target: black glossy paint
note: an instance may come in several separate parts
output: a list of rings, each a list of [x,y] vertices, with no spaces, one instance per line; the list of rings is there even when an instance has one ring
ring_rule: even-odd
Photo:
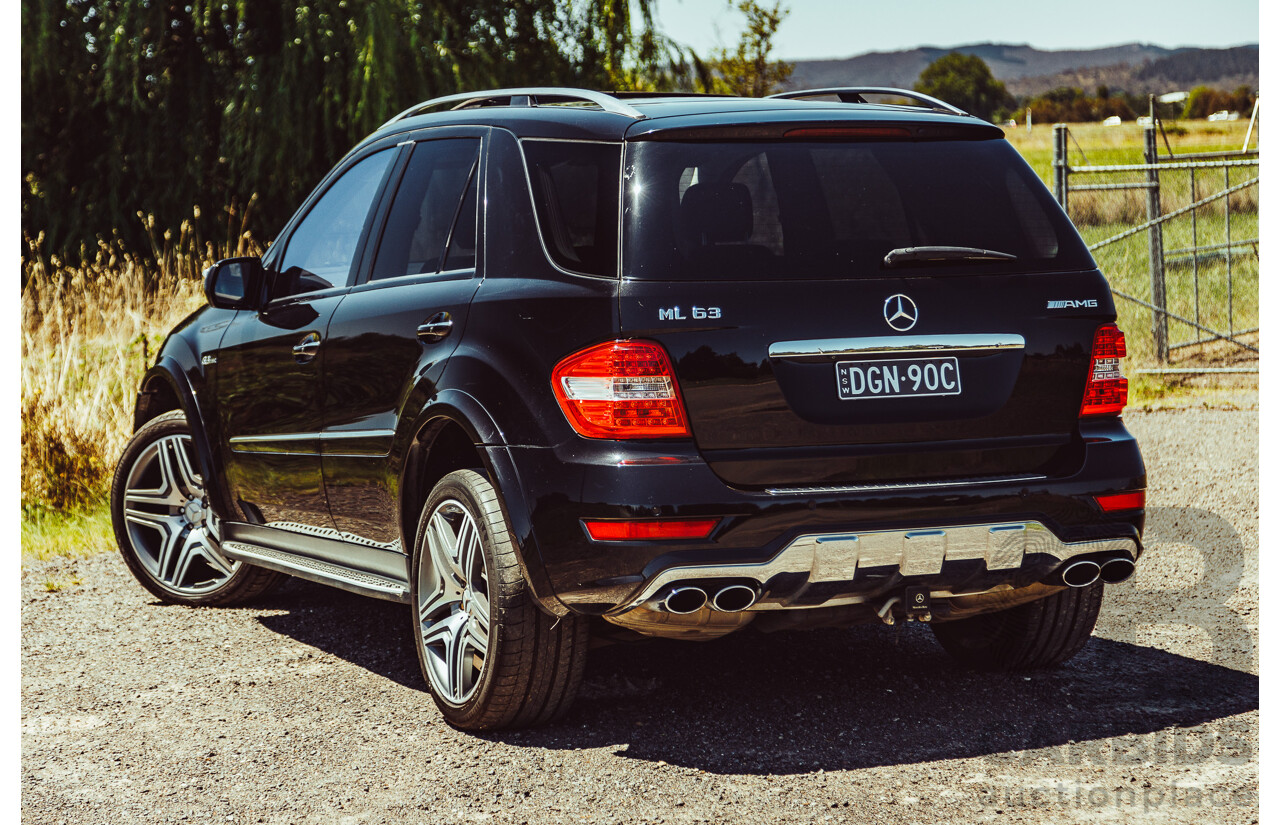
[[[323,354],[301,364],[292,349],[310,335],[322,339],[330,318],[344,294],[326,290],[272,305],[260,313],[241,312],[228,329],[217,354],[218,379],[214,388],[227,484],[240,512],[234,520],[281,522],[331,529],[333,525],[322,485],[319,433],[321,427]],[[235,443],[232,439],[251,439],[266,436],[291,437],[281,441],[264,440]]]
[[[369,551],[337,540],[341,532],[404,553],[424,492],[412,474],[423,471],[434,435],[453,427],[475,446],[475,460],[494,479],[529,582],[546,610],[600,613],[631,594],[642,576],[674,563],[765,559],[803,531],[901,528],[1038,518],[1065,540],[1141,535],[1142,513],[1104,516],[1090,496],[1146,486],[1139,448],[1118,419],[1077,420],[1093,329],[1116,316],[1105,281],[1096,269],[1056,273],[911,272],[851,281],[726,283],[580,276],[555,268],[542,246],[518,140],[525,137],[603,141],[662,139],[709,127],[759,132],[795,123],[904,122],[917,129],[989,129],[968,119],[882,107],[718,99],[632,102],[650,117],[640,121],[575,107],[470,109],[410,118],[372,136],[349,154],[317,191],[370,151],[453,133],[485,134],[480,252],[476,270],[364,283],[407,146],[385,182],[349,283],[254,310],[201,310],[173,332],[145,381],[136,423],[176,404],[196,423],[202,473],[214,480],[213,506],[229,523],[294,522],[327,531],[326,559],[349,545],[351,566],[368,568]],[[771,360],[770,342],[893,334],[881,315],[884,297],[901,291],[917,301],[921,318],[910,334],[1017,333],[1026,339],[1024,351],[961,357],[965,393],[955,398],[839,401],[832,364]],[[617,442],[583,439],[571,430],[551,393],[550,372],[559,359],[586,346],[620,336],[659,340],[672,356],[693,427],[693,439]],[[720,516],[722,524],[707,541],[667,543],[596,543],[581,528],[581,518],[661,516]],[[912,480],[1037,473],[1043,480],[926,491],[768,495],[767,486]],[[299,434],[291,449],[231,450],[231,438]],[[423,342],[416,327],[438,312],[450,312],[456,326],[442,342]],[[660,307],[720,307],[718,321],[660,321]],[[322,340],[317,359],[299,365],[291,347],[311,332]],[[254,540],[296,550],[308,543],[256,526]],[[1045,310],[1048,299],[1096,298],[1095,309]],[[294,218],[263,262],[269,272],[297,223]]]

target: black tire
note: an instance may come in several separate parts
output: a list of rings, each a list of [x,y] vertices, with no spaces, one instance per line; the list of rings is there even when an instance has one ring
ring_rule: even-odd
[[[197,606],[227,606],[257,599],[289,576],[241,562],[233,562],[221,556],[203,482],[197,471],[189,426],[181,410],[161,414],[140,428],[125,448],[116,468],[111,489],[110,503],[115,538],[126,565],[143,587],[164,602]],[[155,485],[154,489],[139,490],[139,484]]]
[[[1104,589],[1101,581],[1086,587],[1065,589],[1042,599],[1009,609],[951,622],[931,624],[935,636],[945,650],[960,663],[977,669],[1004,671],[1037,669],[1057,666],[1077,654],[1090,637],[1099,615]]]
[[[578,616],[552,617],[539,608],[524,578],[494,487],[482,475],[468,469],[447,474],[434,488],[423,507],[415,538],[411,567],[414,640],[422,673],[444,718],[459,729],[480,730],[536,726],[557,720],[570,708],[581,682],[589,643],[588,624]],[[476,615],[487,615],[484,652],[479,651],[479,624]],[[469,516],[479,543],[471,542],[463,510]],[[456,567],[439,558],[445,552],[452,552]],[[474,549],[469,554],[461,537]],[[461,671],[450,663],[457,657]]]

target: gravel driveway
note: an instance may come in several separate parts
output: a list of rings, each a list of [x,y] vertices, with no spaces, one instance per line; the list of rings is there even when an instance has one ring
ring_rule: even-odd
[[[954,668],[925,628],[915,626],[766,634],[745,633],[706,644],[658,642],[593,650],[582,697],[562,724],[537,730],[474,736],[442,723],[419,675],[409,632],[409,609],[295,580],[261,605],[231,610],[161,606],[132,580],[117,555],[34,564],[23,572],[22,777],[24,821],[33,823],[872,822],[1257,822],[1258,411],[1185,410],[1129,414],[1149,467],[1148,549],[1134,581],[1109,588],[1098,630],[1082,654],[1060,670],[1023,675],[979,675]]]

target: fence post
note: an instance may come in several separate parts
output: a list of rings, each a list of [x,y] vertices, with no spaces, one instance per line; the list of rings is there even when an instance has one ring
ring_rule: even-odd
[[[1152,331],[1155,354],[1159,363],[1164,364],[1168,358],[1168,322],[1165,286],[1162,234],[1162,225],[1154,222],[1148,231],[1149,239],[1149,262],[1151,282],[1151,302],[1157,309],[1152,311]],[[1147,221],[1156,221],[1161,215],[1159,184],[1159,171],[1154,167],[1158,160],[1155,120],[1144,127],[1144,162],[1152,167],[1147,172],[1148,187],[1147,192]]]
[[[1053,195],[1065,212],[1068,208],[1068,172],[1067,149],[1067,126],[1061,122],[1053,125]]]

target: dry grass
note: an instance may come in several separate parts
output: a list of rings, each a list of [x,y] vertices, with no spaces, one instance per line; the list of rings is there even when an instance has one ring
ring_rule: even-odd
[[[102,507],[113,466],[131,432],[136,388],[170,329],[204,302],[199,273],[210,263],[229,254],[258,252],[249,239],[237,240],[237,249],[218,249],[195,236],[187,223],[176,236],[154,233],[151,255],[127,254],[116,244],[102,242],[90,260],[71,265],[42,253],[39,239],[28,239],[23,267],[21,393],[22,421],[22,494],[24,550],[29,542],[42,543],[37,528],[52,518],[81,518],[99,532],[104,520],[97,513]]]

